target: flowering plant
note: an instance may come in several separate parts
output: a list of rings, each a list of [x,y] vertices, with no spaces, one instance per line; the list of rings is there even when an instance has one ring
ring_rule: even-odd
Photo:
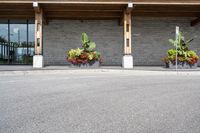
[[[173,49],[169,49],[167,52],[167,56],[162,60],[167,64],[171,63],[170,62],[175,65],[176,63],[176,54],[177,56],[177,62],[180,63],[186,62],[191,65],[193,65],[198,62],[199,58],[199,57],[196,53],[195,51],[190,50],[188,46],[191,41],[192,43],[193,39],[192,39],[185,41],[184,37],[182,32],[179,32],[177,40],[175,40],[169,39],[169,41],[174,47]],[[177,46],[177,52],[176,49],[176,44]]]
[[[96,45],[94,42],[90,41],[86,33],[82,33],[82,48],[72,49],[68,51],[67,52],[67,61],[75,65],[85,64],[87,63],[91,63],[95,61],[99,61],[100,63],[102,62],[101,55],[99,52],[95,51]]]

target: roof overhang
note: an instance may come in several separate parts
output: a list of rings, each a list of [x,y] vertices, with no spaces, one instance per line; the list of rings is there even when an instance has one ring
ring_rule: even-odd
[[[159,17],[200,17],[200,0],[168,0],[166,3],[166,0],[89,0],[38,0],[37,2],[43,10],[48,20],[49,19],[77,19],[81,20],[90,19],[120,19],[123,14],[124,10],[126,10],[127,6],[130,1],[134,5],[134,9],[132,9],[132,16]],[[33,6],[33,0],[16,1],[18,0],[0,0],[0,18],[24,19],[33,19],[35,16],[35,12]]]

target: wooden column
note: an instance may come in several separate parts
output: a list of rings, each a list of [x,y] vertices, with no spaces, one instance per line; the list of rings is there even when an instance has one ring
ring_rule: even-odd
[[[128,12],[124,11],[124,55],[131,55],[132,52],[131,47],[131,12]]]
[[[42,51],[43,39],[42,32],[43,34],[43,12],[42,10],[38,13],[39,12],[35,12],[35,55],[42,55]]]
[[[34,1],[33,6],[35,10],[35,55],[40,55],[44,54],[42,53],[43,49],[42,51],[43,43],[43,15],[44,15],[43,11],[39,6],[37,2],[35,2]]]

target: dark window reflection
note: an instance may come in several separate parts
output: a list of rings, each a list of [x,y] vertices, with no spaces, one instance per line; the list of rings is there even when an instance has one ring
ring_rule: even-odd
[[[35,41],[35,24],[30,22],[29,21],[28,27],[28,31],[29,29],[28,34],[28,43],[29,53],[32,57],[34,55],[34,51]]]
[[[0,21],[0,64],[3,64],[7,62],[8,56],[8,50],[7,52],[8,48],[8,21]]]
[[[4,21],[0,22],[0,64],[32,64],[32,60],[34,53],[34,23],[31,23],[33,22],[27,20],[21,21],[17,21],[7,20],[9,21]]]

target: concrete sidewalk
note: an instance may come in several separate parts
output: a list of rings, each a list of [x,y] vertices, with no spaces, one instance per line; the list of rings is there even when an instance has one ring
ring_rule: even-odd
[[[44,70],[86,70],[84,69],[91,70],[89,69],[94,70],[134,70],[151,71],[176,71],[173,69],[168,69],[163,66],[134,66],[134,68],[132,69],[125,69],[120,66],[102,66],[98,68],[79,68],[71,67],[67,65],[55,66],[45,66],[44,68],[38,69],[33,68],[32,65],[0,65],[0,71],[27,71]],[[200,71],[200,67],[196,68],[198,69],[181,69],[178,71]]]
[[[167,69],[163,67],[135,67],[132,69],[123,69],[122,67],[116,66],[103,66],[99,68],[93,68],[89,69],[85,68],[85,69],[74,68],[67,66],[47,66],[41,69],[33,69],[32,66],[2,66],[4,65],[0,66],[0,74],[1,76],[16,75],[52,75],[58,74],[62,75],[76,74],[92,74],[90,73],[97,74],[103,74],[101,73],[108,74],[119,74],[124,75],[122,74],[129,75],[135,75],[139,76],[146,75],[200,75],[200,68],[195,69],[191,70],[181,70],[177,71],[169,69]]]

